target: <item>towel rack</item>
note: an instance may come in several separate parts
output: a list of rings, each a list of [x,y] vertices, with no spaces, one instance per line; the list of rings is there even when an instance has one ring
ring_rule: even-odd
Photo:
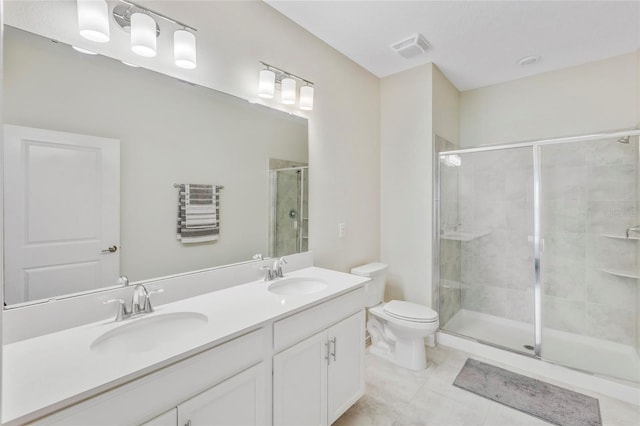
[[[225,187],[222,185],[212,185],[215,187],[219,189],[223,189]],[[173,186],[175,188],[180,188],[181,184],[174,183]]]

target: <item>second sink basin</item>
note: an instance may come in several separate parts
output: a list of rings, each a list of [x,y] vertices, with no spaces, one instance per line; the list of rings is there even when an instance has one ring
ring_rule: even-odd
[[[327,287],[327,283],[323,280],[315,278],[299,277],[293,277],[289,278],[283,278],[272,284],[268,287],[268,290],[273,293],[283,295],[291,295],[308,294],[317,292],[323,290]]]
[[[144,352],[153,350],[162,345],[171,343],[207,324],[208,320],[207,316],[196,312],[175,312],[133,319],[116,328],[106,332],[94,340],[91,346],[91,350],[97,353],[106,354],[113,353]]]

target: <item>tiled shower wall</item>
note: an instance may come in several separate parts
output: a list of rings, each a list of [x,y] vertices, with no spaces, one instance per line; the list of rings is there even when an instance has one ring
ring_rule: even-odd
[[[637,293],[639,280],[624,275],[638,276],[639,267],[637,263],[638,241],[625,238],[625,230],[640,223],[637,207],[638,155],[637,137],[630,144],[622,144],[613,139],[544,147],[542,152],[543,221],[545,251],[543,256],[544,288],[544,326],[635,346],[638,321]]]
[[[638,241],[623,238],[626,228],[640,224],[637,206],[637,141],[627,145],[610,140],[542,146],[542,168],[543,290],[543,323],[546,327],[640,347],[638,279],[621,276],[638,274]],[[527,323],[533,323],[534,287],[533,254],[533,173],[531,148],[514,148],[505,150],[466,154],[462,155],[462,165],[448,179],[443,173],[442,191],[455,191],[458,195],[457,202],[445,203],[443,193],[443,217],[454,217],[463,230],[486,234],[467,242],[441,241],[442,278],[459,282],[459,307]],[[457,296],[447,296],[446,286],[441,291],[441,319],[443,324],[459,309]],[[459,264],[459,278],[455,274],[457,260]],[[459,244],[459,258],[455,255]]]
[[[533,234],[532,157],[530,149],[517,148],[498,151],[474,153],[463,156],[460,171],[459,205],[462,228],[483,235],[470,241],[461,243],[461,258],[462,304],[463,308],[533,324],[533,292],[534,284],[533,261],[533,245],[529,240]]]

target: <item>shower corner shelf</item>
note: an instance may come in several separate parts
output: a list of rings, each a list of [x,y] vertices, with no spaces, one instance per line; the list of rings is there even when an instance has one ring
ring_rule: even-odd
[[[613,270],[604,268],[600,268],[599,270],[606,273],[617,276],[622,277],[634,279],[640,279],[640,274],[636,273],[632,271],[625,271]]]
[[[479,238],[488,234],[492,231],[490,230],[473,231],[461,230],[451,230],[442,232],[440,237],[441,239],[458,241],[467,242]]]
[[[640,238],[636,237],[632,237],[628,238],[624,235],[610,234],[600,234],[600,236],[608,238],[616,239],[627,240],[635,241],[640,240]]]

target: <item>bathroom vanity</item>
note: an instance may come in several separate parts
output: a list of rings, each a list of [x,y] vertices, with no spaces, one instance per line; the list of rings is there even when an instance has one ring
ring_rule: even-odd
[[[259,280],[155,307],[155,312],[119,322],[112,318],[5,345],[3,371],[3,424],[98,424],[199,425],[330,424],[364,394],[364,385],[364,278],[309,266],[269,282]]]

